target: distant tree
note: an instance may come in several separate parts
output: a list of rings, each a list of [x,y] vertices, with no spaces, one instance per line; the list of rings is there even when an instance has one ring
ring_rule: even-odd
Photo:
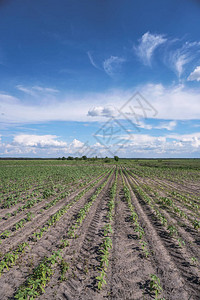
[[[62,159],[63,160],[67,159],[63,156]]]
[[[114,156],[114,160],[117,161],[119,160],[119,157],[118,156]]]
[[[74,158],[72,156],[68,156],[67,160],[73,160]]]
[[[104,161],[106,163],[107,163],[111,162],[111,159],[107,157],[106,157]]]
[[[60,156],[59,158],[58,156],[57,160],[61,160]]]
[[[83,161],[84,160],[87,160],[87,156],[83,155],[85,156],[82,156]]]

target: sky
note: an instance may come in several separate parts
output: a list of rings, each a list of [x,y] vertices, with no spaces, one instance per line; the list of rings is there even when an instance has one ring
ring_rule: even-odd
[[[96,156],[101,157],[118,155],[119,157],[140,158],[199,158],[200,148],[200,37],[199,33],[200,23],[200,1],[196,0],[132,0],[104,0],[0,0],[0,157],[23,157]]]

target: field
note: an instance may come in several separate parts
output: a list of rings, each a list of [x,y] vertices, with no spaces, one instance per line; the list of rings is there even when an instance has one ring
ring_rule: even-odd
[[[0,299],[81,299],[85,300],[106,299],[146,299],[185,300],[200,299],[200,236],[200,160],[123,160],[106,162],[100,159],[95,161],[39,160],[26,161],[12,160],[0,160]]]

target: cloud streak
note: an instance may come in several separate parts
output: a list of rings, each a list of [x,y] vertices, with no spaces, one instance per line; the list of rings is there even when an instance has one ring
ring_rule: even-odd
[[[189,81],[200,81],[200,66],[197,66],[193,72],[191,72],[191,73],[187,79]]]
[[[37,95],[42,93],[43,94],[52,94],[52,93],[54,94],[59,92],[59,90],[51,88],[49,88],[38,86],[26,87],[22,85],[17,85],[16,88],[20,91],[31,96],[36,97]]]
[[[31,124],[39,122],[56,121],[99,121],[108,116],[115,115],[115,108],[120,109],[135,93],[138,89],[143,96],[159,113],[154,118],[166,120],[196,120],[200,119],[199,93],[199,89],[190,89],[182,85],[167,87],[160,84],[148,84],[146,85],[140,86],[133,90],[113,90],[102,93],[87,93],[75,96],[67,95],[60,96],[60,94],[53,98],[47,96],[47,95],[39,97],[40,102],[27,103],[19,98],[13,97],[12,95],[0,94],[0,109],[1,117],[0,122],[8,124],[16,123],[20,124],[27,123]],[[147,110],[147,118],[153,117]]]
[[[161,45],[167,41],[167,40],[163,35],[157,34],[151,34],[150,32],[146,32],[139,41],[139,45],[135,47],[134,48],[136,54],[144,64],[144,65],[151,66],[151,63],[153,55],[156,49],[157,48]]]
[[[169,52],[167,55],[167,65],[168,63],[172,66],[171,67],[176,73],[179,78],[182,76],[185,70],[186,65],[194,60],[197,56],[200,50],[200,42],[196,41],[198,42],[186,42],[180,47],[174,50],[169,51]]]
[[[96,64],[92,55],[88,50],[87,54],[90,62],[93,67],[97,69],[100,69],[97,64]]]
[[[104,70],[108,76],[113,77],[116,73],[117,72],[120,70],[122,63],[126,62],[125,61],[125,59],[121,57],[115,56],[111,56],[111,57],[107,59],[103,62],[103,66]]]

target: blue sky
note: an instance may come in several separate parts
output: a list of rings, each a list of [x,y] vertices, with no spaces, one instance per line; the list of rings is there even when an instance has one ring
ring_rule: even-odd
[[[200,39],[199,33],[200,23],[200,1],[176,0],[96,1],[41,0],[39,1],[21,0],[0,1],[0,156],[51,157],[88,154],[87,155],[131,157],[199,157],[200,141]]]

